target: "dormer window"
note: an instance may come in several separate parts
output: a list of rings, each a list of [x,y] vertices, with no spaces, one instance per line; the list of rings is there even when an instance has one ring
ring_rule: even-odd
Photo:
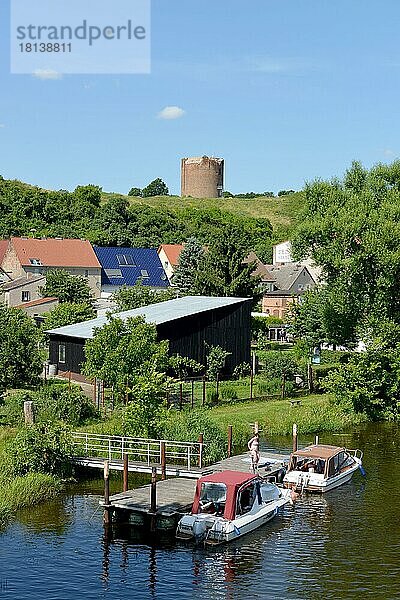
[[[31,265],[38,266],[42,265],[42,263],[40,259],[36,258],[30,258],[29,261]]]
[[[146,278],[150,277],[149,276],[148,271],[143,269],[142,271],[141,269],[141,277]]]

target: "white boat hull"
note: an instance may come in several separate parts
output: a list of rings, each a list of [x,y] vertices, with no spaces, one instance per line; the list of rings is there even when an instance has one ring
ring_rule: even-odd
[[[246,514],[238,517],[233,520],[228,520],[222,517],[218,517],[204,514],[192,515],[185,515],[178,524],[177,537],[185,540],[196,539],[204,542],[209,545],[218,545],[232,541],[247,534],[264,525],[275,517],[279,508],[291,501],[290,490],[282,490],[281,497],[273,501],[259,505]]]
[[[296,489],[296,491],[305,491],[325,493],[334,489],[348,482],[359,468],[361,463],[362,462],[355,458],[355,464],[336,476],[325,479],[322,475],[320,475],[313,473],[306,473],[299,471],[291,471],[286,474],[283,482],[286,487]]]

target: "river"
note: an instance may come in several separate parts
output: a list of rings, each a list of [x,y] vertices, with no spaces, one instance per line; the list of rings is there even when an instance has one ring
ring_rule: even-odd
[[[214,549],[195,548],[168,538],[153,542],[140,536],[127,540],[117,532],[112,540],[105,538],[98,503],[101,487],[101,481],[86,481],[56,500],[32,509],[20,512],[17,519],[0,535],[0,600],[69,600],[82,598],[90,600],[153,600],[286,599],[303,600],[349,598],[400,599],[400,474],[399,463],[400,427],[388,424],[369,424],[350,434],[324,435],[321,442],[363,449],[366,478],[357,473],[351,482],[324,496],[305,496],[263,528],[232,544]],[[290,439],[277,438],[268,441],[268,447],[281,451],[290,449]],[[303,446],[313,441],[310,435],[299,439]],[[121,486],[117,479],[113,485]]]

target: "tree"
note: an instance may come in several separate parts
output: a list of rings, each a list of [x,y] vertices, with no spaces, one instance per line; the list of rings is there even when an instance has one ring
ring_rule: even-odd
[[[43,326],[46,329],[52,329],[85,321],[92,319],[96,317],[96,313],[91,305],[87,303],[74,303],[66,302],[58,305],[52,310],[44,315],[45,319]]]
[[[261,295],[259,278],[252,275],[255,267],[253,263],[248,264],[244,262],[250,251],[248,241],[241,230],[231,223],[216,235],[196,275],[195,286],[195,291],[199,294],[217,296],[250,297],[257,298]]]
[[[151,182],[148,186],[143,189],[142,192],[143,197],[164,196],[169,195],[169,190],[167,186],[162,179],[158,178]]]
[[[95,377],[114,387],[115,392],[119,397],[123,397],[127,388],[131,388],[137,381],[138,376],[147,376],[150,380],[155,373],[165,373],[168,366],[168,341],[158,342],[156,326],[145,322],[143,317],[128,318],[126,321],[109,315],[108,321],[103,327],[95,329],[94,337],[86,342],[85,349],[86,362],[83,367],[84,374],[91,378]]]
[[[207,367],[207,376],[210,381],[215,381],[225,365],[226,359],[231,353],[219,346],[207,346],[207,355],[206,359]]]
[[[125,311],[153,304],[162,302],[176,298],[176,292],[170,288],[160,291],[155,291],[148,286],[145,286],[140,278],[133,287],[123,286],[118,291],[113,294],[112,299],[116,304],[119,311]]]
[[[41,340],[41,335],[33,320],[22,311],[22,310],[0,306],[0,389],[15,388],[37,383],[39,375],[43,366],[43,358],[42,353],[39,349],[39,345]]]
[[[377,165],[368,171],[358,163],[354,163],[341,182],[336,179],[329,182],[318,180],[306,186],[305,191],[307,205],[305,213],[293,241],[293,246],[296,258],[307,257],[322,267],[326,288],[323,292],[323,302],[328,306],[323,309],[332,311],[331,325],[337,338],[343,340],[346,336],[351,342],[355,330],[372,316],[400,323],[400,250],[398,241],[400,237],[400,222],[398,206],[400,199],[400,160],[390,165]],[[343,322],[347,323],[345,329],[341,328]]]
[[[90,184],[85,186],[77,186],[74,192],[75,197],[79,200],[94,205],[95,207],[99,207],[101,199],[102,189],[101,187]]]
[[[39,288],[39,293],[44,297],[57,297],[60,303],[92,303],[93,299],[92,293],[85,279],[79,276],[73,276],[63,269],[49,270],[46,275],[46,283],[43,287]]]
[[[185,294],[194,293],[196,288],[196,276],[203,262],[205,255],[203,247],[195,237],[190,237],[187,241],[179,257],[177,269],[174,274],[173,281],[174,286],[178,287],[181,292]]]
[[[128,193],[128,196],[135,197],[142,197],[142,191],[140,188],[136,187],[132,187]]]

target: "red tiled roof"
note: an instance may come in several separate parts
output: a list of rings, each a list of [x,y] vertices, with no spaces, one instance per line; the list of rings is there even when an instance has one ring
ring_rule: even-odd
[[[176,266],[178,265],[179,257],[184,247],[182,244],[163,244],[159,246],[159,252],[162,248],[163,249],[169,261],[172,266]]]
[[[21,265],[26,266],[32,266],[31,259],[37,259],[41,265],[49,267],[72,267],[89,268],[93,267],[100,268],[100,264],[89,241],[85,240],[71,239],[26,239],[13,237],[11,241]]]
[[[47,298],[42,298],[35,300],[23,303],[19,305],[15,306],[15,308],[22,308],[31,307],[44,304],[49,303],[56,301],[58,301],[58,298],[54,297],[45,297]]]
[[[7,240],[0,240],[0,264],[1,264],[3,260],[8,247],[9,241]]]

